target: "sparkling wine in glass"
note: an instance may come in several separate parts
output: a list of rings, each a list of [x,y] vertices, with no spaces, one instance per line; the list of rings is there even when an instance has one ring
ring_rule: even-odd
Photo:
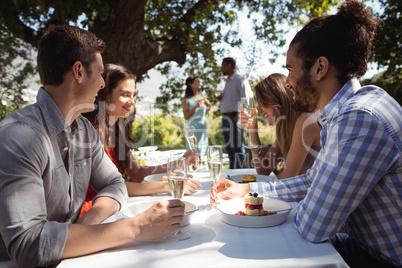
[[[184,194],[185,187],[187,179],[187,171],[185,158],[181,157],[177,158],[178,157],[172,157],[174,158],[169,158],[167,166],[168,182],[172,197],[175,199],[181,200]],[[168,235],[168,239],[171,240],[177,241],[189,239],[191,236],[191,234],[187,232],[183,232],[180,226],[179,230],[172,233]]]
[[[197,139],[195,129],[193,126],[187,126],[184,130],[185,135],[187,143],[191,151],[196,152],[197,150]],[[196,159],[196,164],[194,167],[195,170],[199,169],[199,164],[197,160]]]
[[[223,159],[222,146],[218,146],[214,145],[215,146],[208,146],[207,151],[207,159],[208,167],[210,174],[211,178],[212,178],[214,183],[213,183],[212,187],[216,187],[216,182],[219,178],[222,170],[223,163]],[[216,193],[216,189],[212,189],[215,190],[212,192]]]
[[[243,97],[242,99],[241,97],[240,108],[240,112],[243,113],[247,114],[251,116],[254,112],[255,102],[253,97],[249,98],[250,97]],[[254,145],[251,143],[250,130],[247,131],[248,135],[248,145],[245,147],[251,149],[258,147],[255,145]]]

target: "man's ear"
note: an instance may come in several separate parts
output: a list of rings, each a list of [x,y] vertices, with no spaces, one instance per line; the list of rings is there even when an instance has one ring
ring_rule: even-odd
[[[74,78],[76,79],[78,83],[82,83],[81,82],[83,78],[84,70],[82,63],[80,61],[76,61],[73,65],[72,70]]]
[[[325,77],[328,72],[329,68],[329,62],[327,58],[323,56],[322,56],[318,58],[314,66],[313,65],[314,75],[316,80],[318,81]]]

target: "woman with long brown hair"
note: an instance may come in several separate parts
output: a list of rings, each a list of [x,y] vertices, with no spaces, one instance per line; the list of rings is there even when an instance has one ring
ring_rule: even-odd
[[[96,109],[92,112],[83,114],[93,125],[99,134],[106,153],[112,160],[116,166],[123,175],[128,175],[132,181],[142,181],[144,177],[148,175],[167,172],[167,165],[149,166],[141,166],[131,154],[129,144],[134,142],[130,140],[131,128],[131,120],[128,124],[124,123],[124,119],[128,118],[135,103],[134,98],[136,77],[126,68],[120,65],[112,64],[105,64],[104,68],[103,77],[105,81],[105,87],[99,91],[95,101]],[[147,195],[161,193],[171,193],[167,182],[138,183],[130,182],[126,182],[126,184],[129,196]],[[185,194],[191,195],[195,192],[197,188],[201,188],[199,181],[189,178],[186,185]],[[96,192],[89,186],[86,201],[82,209],[81,214],[85,213],[91,206],[92,199],[96,196]],[[183,155],[190,166],[194,164],[196,155],[191,151]]]
[[[241,126],[250,130],[250,138],[252,143],[259,146],[252,150],[253,162],[258,174],[263,174],[268,175],[277,168],[279,162],[284,160],[284,166],[277,178],[281,179],[295,176],[299,174],[304,174],[311,166],[320,149],[320,130],[316,120],[315,114],[298,112],[292,109],[293,98],[293,94],[290,89],[286,86],[286,76],[278,73],[275,73],[270,75],[255,86],[254,91],[256,100],[258,104],[258,113],[266,119],[268,124],[276,126],[276,141],[269,147],[260,145],[257,120],[257,111],[251,116],[241,112]]]

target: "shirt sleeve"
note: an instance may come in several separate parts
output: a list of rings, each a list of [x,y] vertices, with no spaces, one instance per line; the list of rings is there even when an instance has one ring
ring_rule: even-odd
[[[0,128],[0,135],[3,139],[0,143],[0,198],[1,202],[0,211],[0,228],[1,238],[0,245],[2,252],[6,248],[9,256],[19,267],[34,266],[42,266],[56,263],[60,260],[68,232],[68,223],[63,223],[52,221],[46,221],[47,211],[42,176],[45,169],[48,157],[45,151],[45,143],[40,132],[22,123],[18,123]]]
[[[307,191],[305,198],[301,200],[296,210],[294,222],[296,228],[303,237],[312,242],[319,242],[324,241],[337,232],[346,220],[364,201],[367,196],[395,161],[395,146],[378,118],[367,112],[356,110],[338,114],[327,128],[326,143],[317,158],[313,166],[315,170],[312,174],[311,185]],[[368,204],[368,208],[374,204]]]
[[[240,98],[238,99],[245,97],[253,97],[253,93],[252,92],[251,87],[247,79],[248,78],[242,77],[238,80],[239,84],[238,89],[239,87],[240,93],[239,91]]]

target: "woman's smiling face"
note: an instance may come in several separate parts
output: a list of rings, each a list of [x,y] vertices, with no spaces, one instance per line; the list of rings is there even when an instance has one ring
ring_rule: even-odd
[[[116,121],[120,117],[127,118],[135,103],[134,99],[135,87],[135,79],[127,79],[118,83],[117,87],[113,89],[108,107],[110,112],[110,116],[116,117]]]
[[[266,118],[269,125],[273,125],[275,120],[274,117],[274,110],[271,106],[265,107],[261,105],[258,105],[258,113],[265,117]]]

